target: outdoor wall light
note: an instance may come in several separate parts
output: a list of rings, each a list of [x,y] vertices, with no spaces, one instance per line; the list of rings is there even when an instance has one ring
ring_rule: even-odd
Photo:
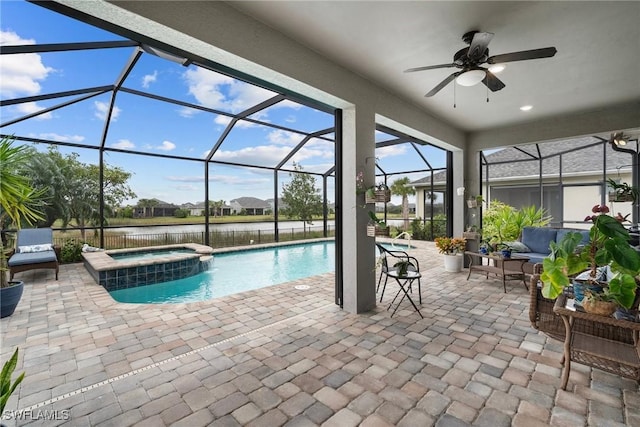
[[[485,77],[485,70],[481,69],[473,69],[468,71],[467,71],[457,77],[456,80],[457,83],[462,86],[473,86],[481,82]]]

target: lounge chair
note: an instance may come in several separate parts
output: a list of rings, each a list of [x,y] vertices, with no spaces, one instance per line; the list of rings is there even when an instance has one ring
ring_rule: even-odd
[[[10,274],[11,281],[16,273],[34,269],[54,269],[56,281],[58,277],[59,266],[58,261],[60,248],[53,245],[53,233],[51,228],[36,228],[34,229],[22,229],[18,231],[17,236],[15,253],[9,258],[8,263]]]

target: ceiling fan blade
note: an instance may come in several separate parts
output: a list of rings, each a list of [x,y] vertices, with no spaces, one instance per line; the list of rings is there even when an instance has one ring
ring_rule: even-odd
[[[458,76],[462,72],[455,72],[450,75],[441,82],[425,95],[425,97],[432,97],[447,85]]]
[[[467,53],[468,58],[475,60],[481,59],[494,35],[493,33],[485,32],[478,32],[474,34],[474,35],[471,43]]]
[[[451,64],[442,64],[436,65],[411,68],[404,71],[405,73],[421,71],[435,69],[446,68],[457,67],[457,65],[453,63],[449,63]]]
[[[498,91],[504,88],[505,84],[492,73],[491,72],[487,70],[485,76],[485,77],[482,81],[482,83],[486,85],[492,92]]]
[[[486,63],[493,64],[511,62],[524,60],[528,60],[541,58],[552,57],[556,54],[557,51],[555,47],[549,47],[545,48],[523,51],[497,55],[488,58]]]

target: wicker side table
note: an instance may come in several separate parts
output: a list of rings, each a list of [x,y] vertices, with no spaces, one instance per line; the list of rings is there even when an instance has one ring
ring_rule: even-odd
[[[572,361],[603,370],[614,374],[633,379],[640,382],[640,351],[639,344],[640,322],[634,322],[577,311],[567,308],[567,299],[566,295],[560,295],[556,301],[553,311],[560,316],[565,326],[565,333],[563,362],[564,366],[562,378],[561,389],[566,390]],[[599,329],[613,328],[628,329],[633,335],[633,343],[626,342],[605,338],[594,332]],[[576,319],[584,324],[588,322],[593,327],[594,333],[574,326]]]

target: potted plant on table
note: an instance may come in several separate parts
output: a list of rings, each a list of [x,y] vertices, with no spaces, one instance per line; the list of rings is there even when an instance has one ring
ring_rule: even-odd
[[[569,233],[557,244],[551,244],[552,253],[543,262],[543,271],[540,278],[543,283],[542,293],[545,298],[554,299],[569,285],[574,276],[586,268],[586,272],[579,276],[585,284],[593,287],[586,292],[584,303],[585,310],[593,313],[610,315],[617,307],[630,308],[634,304],[637,286],[636,278],[640,273],[640,255],[629,245],[630,235],[619,220],[608,215],[609,211],[607,206],[596,205],[592,209],[593,214],[584,219],[593,223],[589,233],[590,241],[581,251],[579,245],[581,238],[579,233]],[[600,311],[599,305],[608,305],[608,311]],[[608,270],[610,278],[604,276]]]
[[[13,138],[5,137],[0,140],[0,317],[10,316],[14,311],[22,295],[23,281],[8,281],[7,276],[8,269],[7,264],[7,255],[12,250],[6,247],[7,241],[5,230],[5,226],[12,223],[16,228],[20,228],[23,221],[31,224],[43,218],[39,208],[41,198],[43,194],[43,190],[36,190],[31,187],[23,171],[29,159],[29,152],[26,146],[13,147]]]
[[[463,258],[462,254],[464,253],[466,246],[466,239],[462,238],[438,237],[434,241],[440,253],[444,255],[444,267],[446,272],[457,272],[461,271],[463,263]]]

